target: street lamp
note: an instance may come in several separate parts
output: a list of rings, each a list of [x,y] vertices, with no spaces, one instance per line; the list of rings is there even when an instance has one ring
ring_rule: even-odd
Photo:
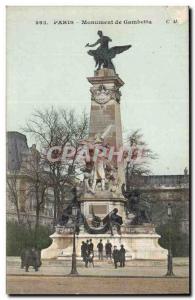
[[[78,210],[76,206],[73,205],[72,209],[72,213],[74,225],[73,238],[73,245],[72,260],[72,268],[70,274],[71,275],[78,275],[77,269],[76,266],[76,254],[75,239],[76,228],[77,218],[77,214]]]
[[[172,246],[171,229],[172,212],[172,207],[170,203],[168,203],[168,208],[167,212],[168,216],[168,253],[167,260],[168,258],[167,265],[167,272],[165,276],[175,276],[175,274],[173,272],[173,263],[172,250]]]

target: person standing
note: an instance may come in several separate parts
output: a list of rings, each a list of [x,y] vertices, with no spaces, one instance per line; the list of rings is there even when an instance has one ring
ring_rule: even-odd
[[[86,251],[89,252],[89,240],[86,240]]]
[[[117,268],[117,264],[119,261],[119,249],[118,251],[117,246],[114,246],[114,249],[112,254],[114,262],[115,270]]]
[[[92,239],[90,239],[89,242],[89,247],[88,245],[89,251],[89,253],[92,253],[93,255],[94,251],[94,244],[92,243]]]
[[[85,267],[88,267],[88,263],[89,249],[89,242],[87,239],[85,243],[83,240],[81,247],[81,252],[83,256],[83,260],[85,263]]]
[[[86,248],[87,250],[86,244],[83,240],[82,242],[81,249],[81,256],[83,259],[83,261],[85,261],[86,253]]]
[[[103,260],[103,246],[102,239],[100,239],[100,241],[97,245],[98,250],[98,254],[99,260]]]
[[[119,255],[120,267],[124,267],[125,265],[125,255],[126,251],[123,245],[121,245],[121,247],[119,251]]]
[[[108,259],[109,257],[111,260],[112,250],[112,245],[109,241],[108,239],[107,242],[105,245],[106,258]]]

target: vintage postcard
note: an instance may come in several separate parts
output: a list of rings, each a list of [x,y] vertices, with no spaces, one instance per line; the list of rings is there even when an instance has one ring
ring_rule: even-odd
[[[8,6],[6,19],[7,119],[7,200],[6,212],[7,294],[84,295],[190,295],[190,253],[189,184],[190,180],[189,145],[189,8],[182,6],[143,7],[129,6],[87,6]]]

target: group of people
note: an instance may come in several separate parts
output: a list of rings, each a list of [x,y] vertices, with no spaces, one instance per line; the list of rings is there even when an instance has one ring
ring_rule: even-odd
[[[116,247],[115,245],[112,251],[112,245],[108,239],[105,245],[105,249],[106,259],[113,259],[115,268],[119,267],[118,266],[118,263],[120,263],[120,267],[124,267],[125,265],[125,255],[126,251],[123,245],[120,246],[120,249],[117,249],[117,245]],[[84,263],[85,261],[85,267],[88,267],[88,264],[91,262],[94,268],[94,261],[93,263],[94,255],[94,245],[91,238],[90,240],[89,240],[85,241],[87,242],[82,241],[81,250],[81,258],[82,256]],[[99,242],[97,245],[98,255],[98,259],[101,261],[103,261],[104,246],[102,242],[102,240],[101,238]]]
[[[114,246],[114,249],[112,254],[115,268],[119,267],[118,266],[118,263],[120,263],[120,267],[125,267],[125,255],[126,251],[123,245],[121,245],[119,250],[118,248],[117,250],[117,246]]]
[[[88,267],[88,264],[91,263],[92,263],[92,264],[94,268],[94,261],[93,263],[94,253],[94,244],[92,243],[92,239],[88,240],[86,242],[82,241],[81,250],[81,258],[82,256],[84,263],[85,261],[85,267]]]
[[[30,248],[26,248],[22,249],[21,254],[21,267],[22,269],[25,268],[25,271],[28,272],[29,272],[29,267],[32,266],[36,272],[38,271],[40,266],[41,266],[41,254],[39,250],[38,250],[34,247]]]

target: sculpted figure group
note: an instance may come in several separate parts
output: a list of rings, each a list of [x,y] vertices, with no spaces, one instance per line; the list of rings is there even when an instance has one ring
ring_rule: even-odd
[[[115,68],[112,62],[112,59],[116,57],[115,56],[127,50],[132,46],[130,45],[121,46],[117,46],[110,48],[109,47],[109,42],[112,42],[112,39],[110,37],[106,36],[104,36],[102,31],[99,30],[97,33],[99,37],[97,41],[95,43],[91,44],[87,43],[86,46],[87,47],[94,47],[98,45],[100,46],[95,50],[89,50],[88,53],[91,56],[93,56],[96,64],[97,70],[101,69],[102,67],[104,68],[113,69],[115,72]]]
[[[93,140],[89,139],[90,140],[81,141],[81,144],[87,146],[89,150],[89,156],[87,161],[86,159],[86,166],[82,169],[84,177],[83,183],[84,193],[90,193],[95,194],[99,187],[102,191],[108,190],[115,193],[120,190],[119,184],[119,180],[116,168],[111,161],[109,161],[105,152],[110,150],[109,145],[105,144],[105,138],[108,134],[112,128],[112,126],[108,126],[102,134],[97,134]]]

